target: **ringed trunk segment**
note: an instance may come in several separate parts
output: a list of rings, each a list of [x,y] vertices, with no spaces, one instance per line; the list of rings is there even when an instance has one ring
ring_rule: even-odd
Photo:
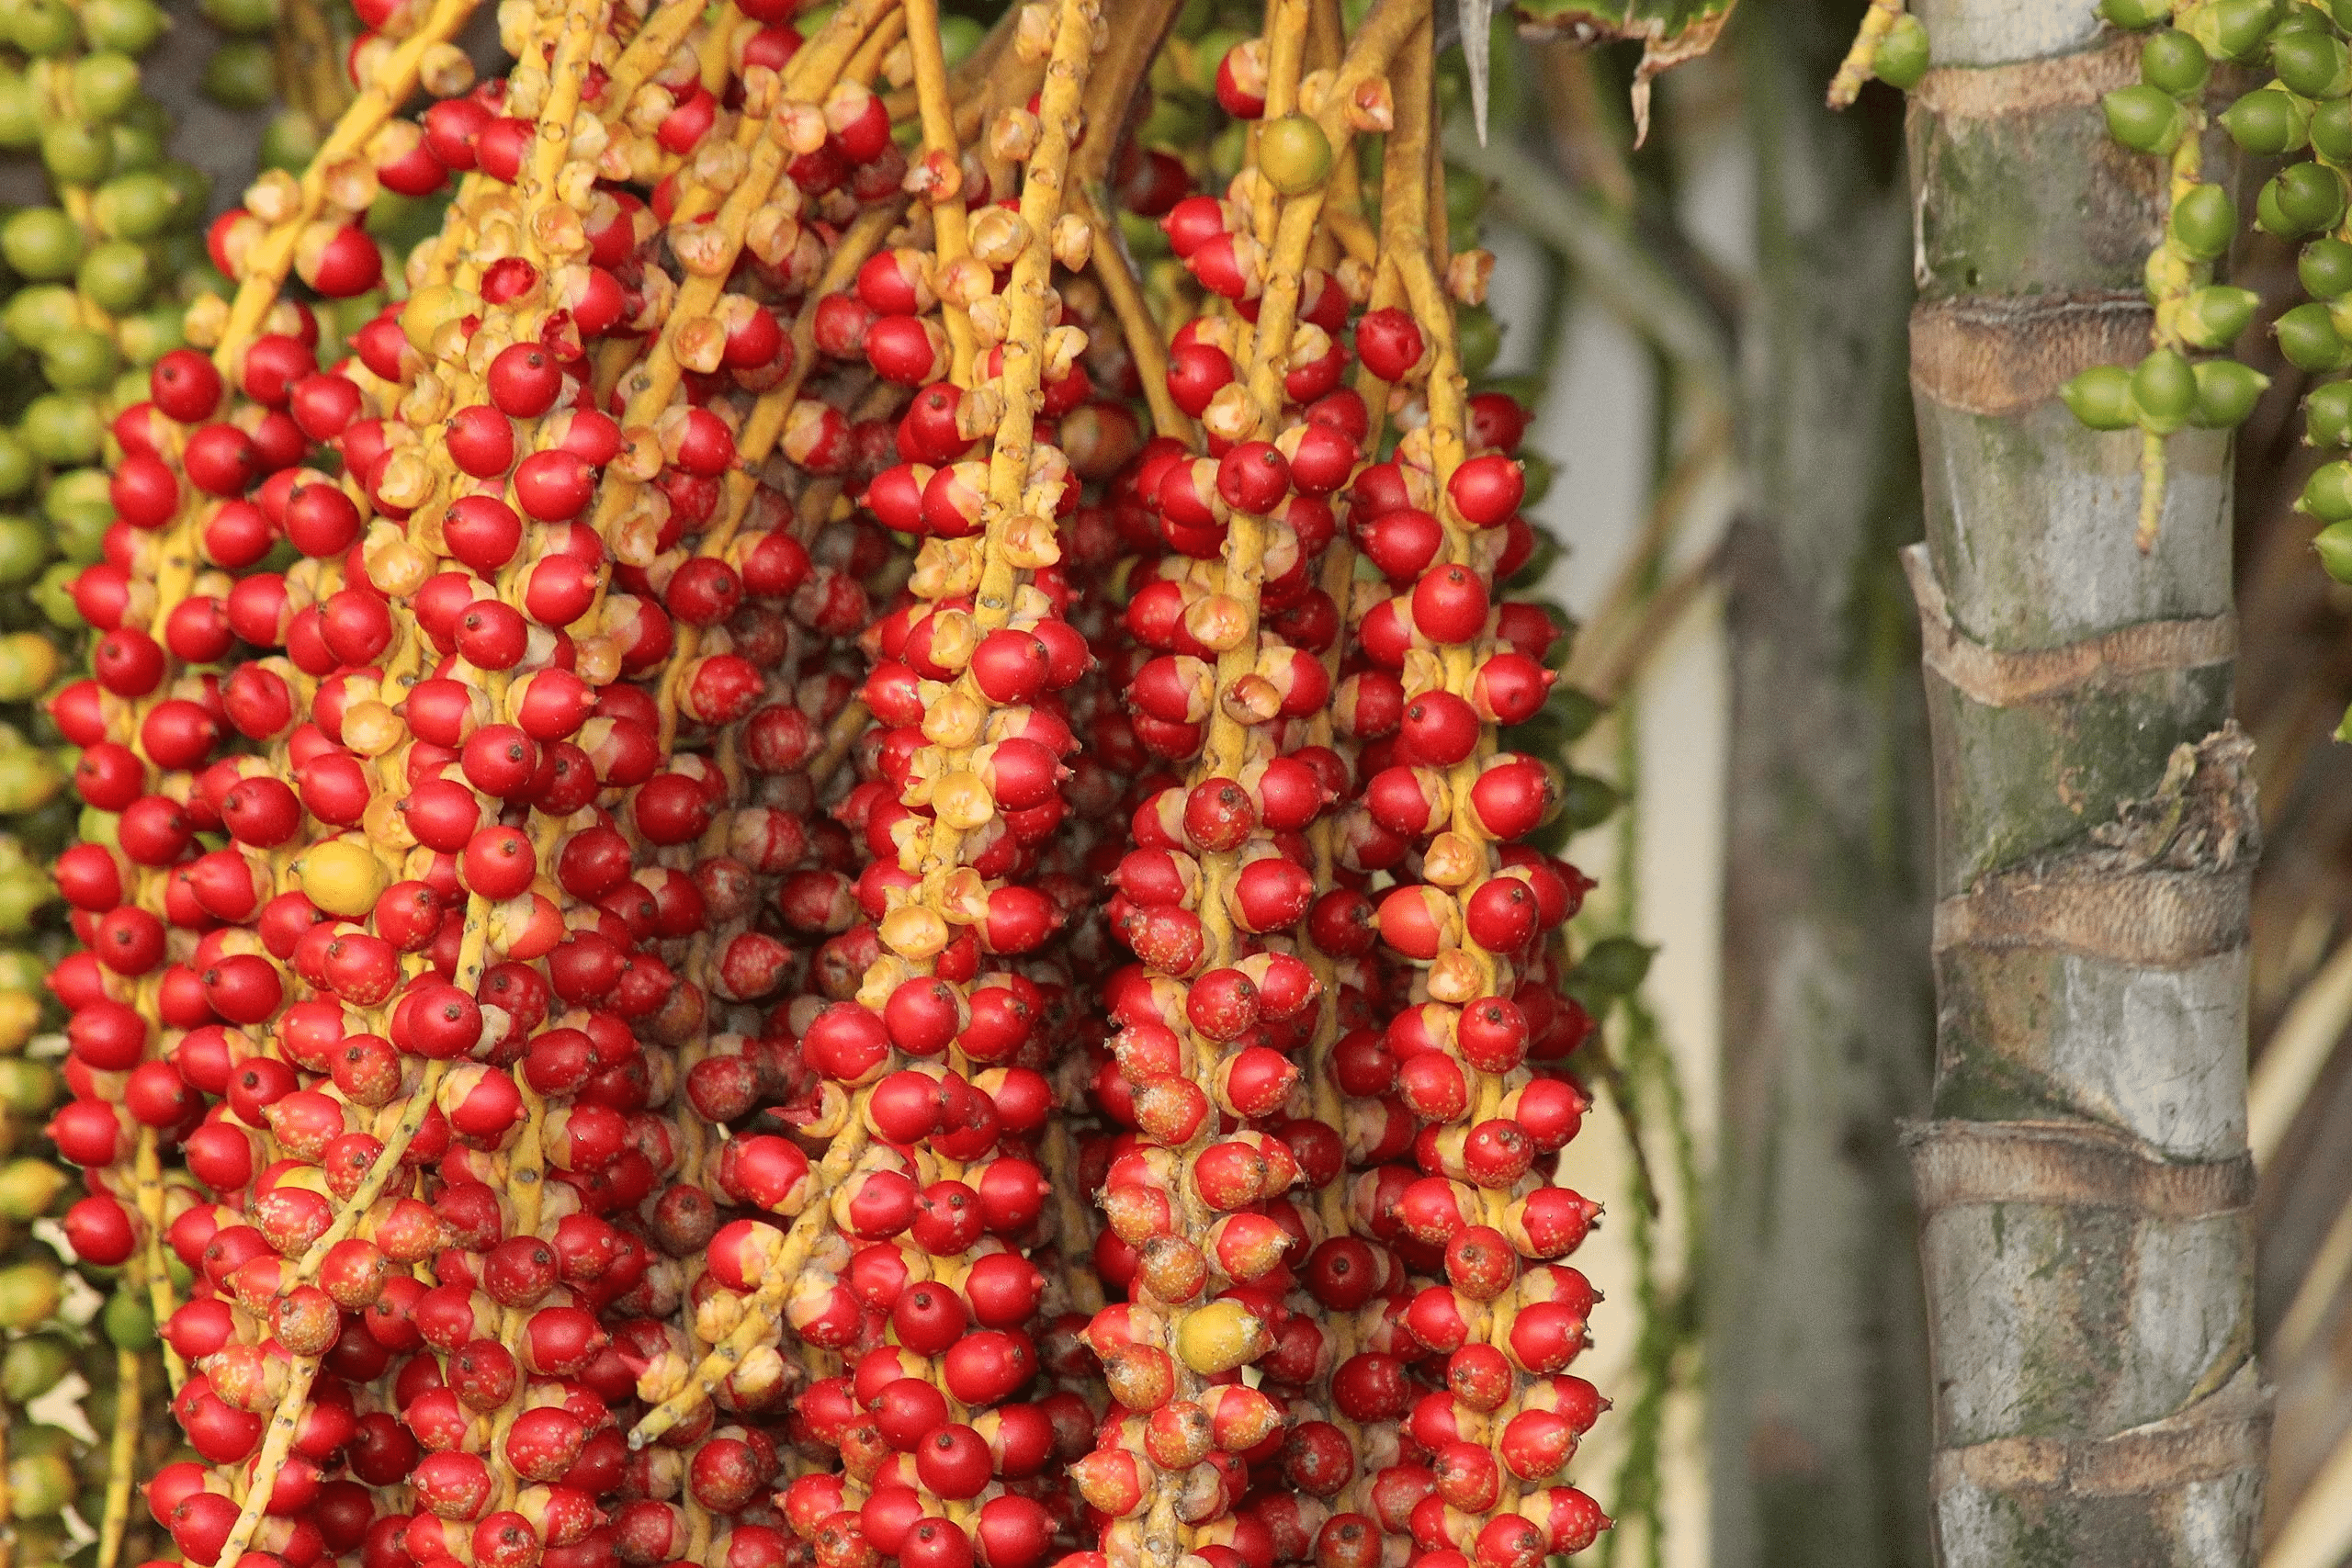
[[[2136,51],[2101,29],[2090,0],[2028,8],[1980,0],[1924,0],[1939,64],[1913,96],[1909,131],[1916,215],[1912,386],[1926,478],[1927,539],[1904,558],[1919,607],[1938,806],[1938,1055],[1933,1119],[1905,1130],[1920,1204],[1938,1432],[1931,1486],[1938,1556],[1944,1564],[2240,1564],[2255,1561],[2270,1398],[2253,1359],[2253,1171],[2245,1147],[2246,907],[2257,842],[2246,740],[2230,720],[2236,631],[2231,599],[2228,443],[2208,432],[2176,437],[2154,547],[2139,551],[2140,441],[2082,428],[2056,394],[2079,369],[2145,353],[2152,323],[2138,274],[2165,220],[2162,179],[2107,140],[2098,96],[2132,77]]]

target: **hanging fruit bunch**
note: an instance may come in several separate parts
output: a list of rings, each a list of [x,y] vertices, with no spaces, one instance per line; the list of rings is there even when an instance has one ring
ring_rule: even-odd
[[[1040,0],[980,28],[925,0],[502,6],[505,76],[478,83],[458,46],[465,0],[360,9],[348,98],[301,172],[266,171],[207,236],[233,293],[203,297],[111,427],[110,524],[72,592],[96,632],[87,671],[51,702],[89,827],[58,868],[83,942],[50,979],[70,1016],[58,1146],[83,1172],[73,1244],[146,1290],[186,1449],[141,1479],[149,1516],[199,1564],[699,1564],[936,1568],[1430,1561],[1521,1568],[1589,1546],[1609,1521],[1565,1472],[1605,1401],[1572,1371],[1597,1293],[1566,1262],[1599,1211],[1550,1176],[1586,1105],[1566,1066],[1589,1032],[1563,931],[1588,883],[1554,855],[1563,776],[1505,743],[1547,719],[1561,626],[1500,590],[1532,561],[1519,405],[1464,373],[1493,258],[1451,243],[1428,0],[1282,0],[1247,17]],[[391,273],[363,219],[385,191],[447,208]],[[1153,84],[1214,139],[1169,145]]]

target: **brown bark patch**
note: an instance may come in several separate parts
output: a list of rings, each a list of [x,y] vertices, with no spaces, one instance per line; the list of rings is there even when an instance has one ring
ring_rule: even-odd
[[[2102,293],[2037,296],[1976,296],[1924,302],[1914,309],[1910,325],[1912,354],[1910,379],[1915,394],[1961,412],[1996,418],[2016,415],[2053,398],[2070,378],[2094,365],[2137,362],[2149,349],[2154,313],[2143,294]]]
[[[2171,1163],[2153,1157],[2130,1135],[2087,1122],[2021,1122],[1993,1123],[1944,1121],[1913,1125],[1905,1129],[1920,1206],[1927,1214],[1967,1205],[2018,1204],[2129,1211],[2169,1221],[2195,1220],[2233,1213],[2250,1206],[2255,1190],[2251,1156],[2202,1163]]]
[[[2177,968],[2234,949],[2245,942],[2249,906],[2250,871],[2233,874],[2148,872],[2132,875],[2064,875],[2047,879],[2030,874],[1989,878],[1970,893],[1945,899],[1936,908],[1933,943],[1938,953],[1963,946],[2047,949],[2145,967]]]
[[[1947,119],[1984,119],[2097,103],[2104,93],[2139,82],[2140,39],[2118,34],[2100,47],[2068,55],[1990,67],[1933,69],[1912,89],[1911,101],[1917,107]]]
[[[2252,1363],[2246,1363],[2221,1390],[2170,1416],[2102,1438],[2008,1438],[1938,1452],[1935,1458],[1930,1488],[1939,1496],[1959,1486],[1971,1485],[2002,1493],[2056,1492],[2074,1496],[2127,1495],[2161,1493],[2262,1466],[2267,1447],[2271,1403]]]
[[[1914,545],[1901,554],[1919,609],[1923,662],[1963,695],[1981,705],[2006,708],[2061,697],[2095,681],[2112,681],[2226,663],[2236,656],[2237,628],[2234,615],[2142,623],[2116,628],[2095,637],[2051,649],[1998,650],[1975,641],[1956,628],[1925,545]]]
[[[1982,879],[1967,892],[1940,901],[1935,912],[1933,947],[1938,953],[1960,947],[2045,949],[2145,967],[2178,968],[2236,949],[2246,942],[2252,868],[2259,848],[2247,738],[2233,721],[2197,744],[2176,747],[2156,792],[2144,800],[2124,802],[2114,821],[2093,829],[2090,845]]]

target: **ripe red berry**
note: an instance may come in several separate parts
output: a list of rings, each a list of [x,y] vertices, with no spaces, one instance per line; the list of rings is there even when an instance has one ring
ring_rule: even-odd
[[[1216,486],[1219,495],[1237,511],[1261,516],[1273,510],[1290,491],[1290,465],[1273,444],[1258,441],[1244,443],[1227,452],[1216,467]]]
[[[1463,518],[1476,527],[1494,527],[1504,524],[1516,513],[1525,492],[1524,474],[1518,461],[1498,454],[1488,454],[1467,459],[1457,468],[1446,485],[1448,497]]]
[[[508,345],[492,362],[484,381],[492,404],[500,412],[517,419],[536,419],[555,406],[563,388],[563,372],[552,354],[539,344],[525,343]]]

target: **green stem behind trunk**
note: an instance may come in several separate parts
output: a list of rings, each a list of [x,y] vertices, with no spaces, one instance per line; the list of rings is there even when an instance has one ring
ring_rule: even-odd
[[[1814,18],[1793,6],[1747,17],[1739,40],[1757,173],[1758,267],[1742,400],[1753,503],[1727,548],[1734,665],[1726,884],[1723,1090],[1708,1359],[1714,1562],[1726,1568],[1910,1568],[1927,1562],[1928,1362],[1897,1123],[1926,1107],[1932,1016],[1925,965],[1926,726],[1909,669],[1916,650],[1894,550],[1919,534],[1916,457],[1904,412],[1904,316],[1910,301],[1908,204],[1891,160],[1873,169],[1867,153],[1894,128],[1826,113],[1819,96],[1860,7]]]

